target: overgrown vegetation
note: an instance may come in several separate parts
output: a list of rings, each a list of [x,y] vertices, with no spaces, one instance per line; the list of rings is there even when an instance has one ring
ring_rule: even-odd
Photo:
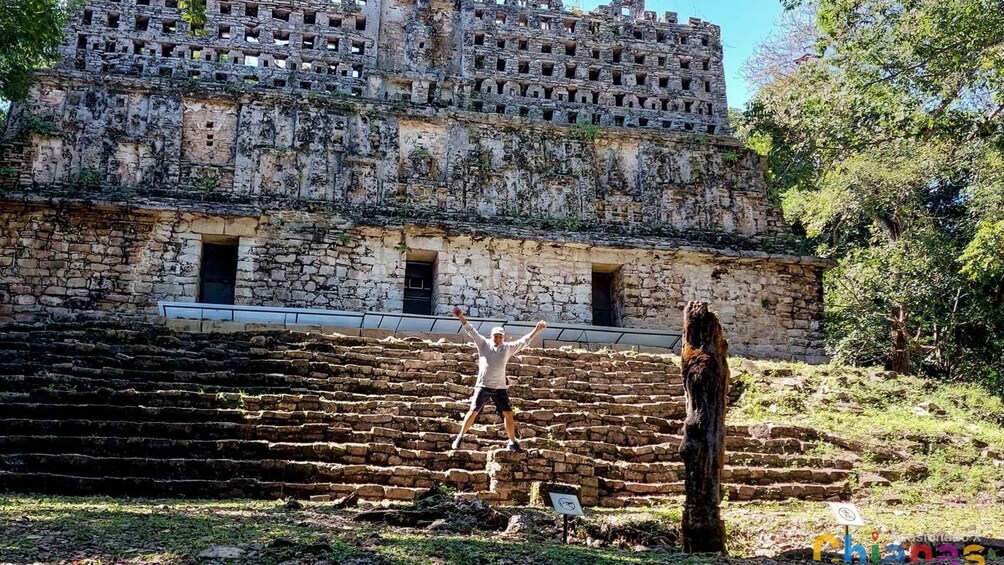
[[[57,50],[63,38],[63,27],[80,4],[79,0],[0,0],[0,51],[0,100],[20,101],[25,99],[34,80],[32,74],[34,70],[51,65],[57,59]]]
[[[771,194],[782,203],[786,218],[811,238],[819,255],[834,259],[838,265],[825,277],[827,347],[838,360],[859,364],[882,364],[898,370],[916,370],[950,381],[969,380],[983,383],[1000,395],[1004,390],[1004,273],[1004,203],[1004,15],[998,3],[987,0],[872,0],[785,0],[798,16],[751,65],[756,83],[764,85],[739,120],[737,130],[748,145],[765,157]],[[801,58],[807,45],[816,56]],[[774,64],[799,59],[799,64]]]

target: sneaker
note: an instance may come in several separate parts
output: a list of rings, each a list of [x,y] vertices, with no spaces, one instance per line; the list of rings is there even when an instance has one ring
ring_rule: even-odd
[[[520,452],[523,451],[518,442],[514,440],[510,440],[507,445],[507,450],[516,452]]]
[[[461,446],[462,439],[463,438],[459,437],[453,441],[451,448],[453,450],[459,450]]]

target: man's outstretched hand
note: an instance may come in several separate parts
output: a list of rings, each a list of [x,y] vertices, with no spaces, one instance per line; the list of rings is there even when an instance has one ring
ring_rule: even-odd
[[[539,333],[545,329],[546,329],[547,325],[545,321],[543,320],[539,320],[541,321],[538,321],[535,328],[535,332]]]
[[[464,317],[461,308],[458,306],[454,306],[453,311],[453,315],[458,318]]]

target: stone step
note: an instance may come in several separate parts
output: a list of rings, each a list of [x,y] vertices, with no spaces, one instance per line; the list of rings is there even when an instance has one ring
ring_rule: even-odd
[[[142,366],[159,358],[180,363],[218,363],[222,360],[240,362],[251,359],[263,362],[311,359],[346,364],[392,368],[424,367],[434,370],[460,370],[475,371],[476,365],[473,347],[447,344],[424,344],[419,348],[396,348],[386,344],[363,353],[360,347],[338,347],[326,348],[317,344],[285,344],[277,350],[255,347],[254,340],[229,344],[218,341],[203,343],[171,339],[159,345],[143,343],[89,341],[51,336],[10,337],[9,332],[6,339],[0,336],[0,351],[57,357],[69,354],[84,361],[91,357],[103,357],[115,367],[127,360]],[[652,357],[644,361],[616,355],[580,354],[575,358],[556,350],[531,350],[514,358],[514,364],[526,367],[542,367],[549,371],[548,375],[567,376],[575,372],[593,372],[598,377],[613,371],[679,376],[679,367],[667,359]]]
[[[288,497],[304,499],[312,495],[330,495],[333,499],[357,492],[362,500],[373,501],[391,500],[410,501],[428,489],[422,488],[363,483],[359,484],[345,484],[314,482],[304,483],[292,483],[260,481],[254,479],[240,478],[216,481],[194,479],[158,479],[124,476],[102,477],[80,476],[47,472],[17,473],[0,470],[0,491],[30,492],[58,495],[91,495],[98,494],[114,496],[145,497],[189,497],[213,499],[230,498],[281,499]]]
[[[461,470],[484,471],[487,463],[487,452],[456,450],[429,450],[402,448],[376,437],[365,443],[340,443],[328,442],[300,443],[234,439],[228,440],[185,440],[139,437],[49,436],[0,436],[0,454],[15,455],[22,453],[86,455],[96,457],[118,457],[160,459],[234,459],[265,460],[269,459],[354,465],[388,466],[418,466],[437,471]]]
[[[811,501],[835,501],[848,500],[850,495],[847,484],[809,484],[791,483],[753,486],[741,484],[728,483],[722,486],[729,501],[774,500],[784,500],[793,498]],[[680,495],[662,495],[606,497],[600,499],[599,506],[611,508],[642,507],[672,506],[677,507],[682,504],[682,490]]]
[[[303,461],[224,459],[203,460],[183,458],[174,459],[152,458],[100,457],[72,454],[21,453],[0,455],[0,470],[18,473],[58,473],[94,477],[113,477],[132,476],[171,480],[200,480],[225,481],[237,477],[269,482],[304,483],[376,484],[414,488],[429,488],[438,483],[445,483],[462,490],[488,490],[489,477],[487,471],[466,471],[460,470],[438,471],[418,466],[397,466],[349,465]]]

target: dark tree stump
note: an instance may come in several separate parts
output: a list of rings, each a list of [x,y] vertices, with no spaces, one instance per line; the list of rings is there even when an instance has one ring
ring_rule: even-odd
[[[701,302],[688,302],[684,312],[682,365],[687,411],[680,451],[685,467],[685,501],[681,531],[684,551],[689,553],[702,552],[725,553],[725,529],[720,512],[722,493],[722,474],[725,450],[725,417],[729,375],[727,360],[727,343],[716,315],[708,310],[708,304]]]

